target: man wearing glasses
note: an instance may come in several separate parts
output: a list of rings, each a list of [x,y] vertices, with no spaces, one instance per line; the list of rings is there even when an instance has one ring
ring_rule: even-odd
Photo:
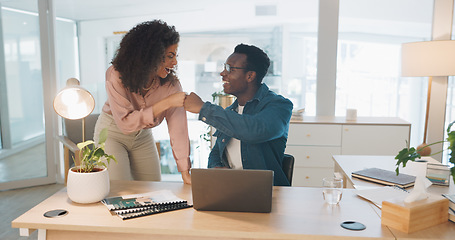
[[[184,106],[187,111],[194,113],[199,113],[199,119],[217,129],[213,136],[218,138],[209,156],[208,168],[221,167],[240,169],[266,169],[274,171],[274,185],[283,186],[290,185],[281,167],[283,157],[286,144],[289,126],[293,105],[289,100],[271,91],[262,81],[267,72],[270,65],[270,59],[261,49],[250,45],[240,44],[235,47],[234,53],[229,56],[224,66],[224,70],[220,73],[222,77],[224,92],[233,95],[237,98],[233,104],[225,109],[209,102],[204,103],[197,94],[192,93],[186,97]]]

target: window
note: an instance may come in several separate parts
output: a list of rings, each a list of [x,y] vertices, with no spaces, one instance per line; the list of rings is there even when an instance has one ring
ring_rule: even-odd
[[[422,142],[425,117],[427,89],[428,83],[427,78],[407,78],[401,77],[401,44],[407,42],[431,40],[431,28],[432,14],[433,0],[419,0],[419,7],[413,8],[416,2],[408,1],[399,2],[391,1],[366,2],[361,0],[349,0],[340,2],[339,31],[337,62],[336,105],[335,115],[344,116],[348,108],[357,108],[359,116],[396,117],[404,119],[412,124],[411,133],[411,146],[417,146]],[[397,7],[390,8],[391,4]],[[413,12],[406,10],[412,8]]]
[[[37,184],[39,178],[47,178],[51,183],[55,181],[55,175],[48,176],[49,170],[49,161],[53,164],[54,160],[48,161],[46,150],[45,139],[44,104],[40,36],[39,20],[37,10],[37,0],[21,0],[11,3],[15,7],[5,7],[9,3],[2,4],[0,16],[3,28],[0,37],[3,51],[1,51],[0,62],[5,68],[0,68],[0,80],[1,112],[1,141],[0,159],[1,163],[0,172],[0,183],[5,181],[5,185],[0,184],[0,188],[9,188],[8,184],[18,180],[26,180],[20,184]],[[60,18],[56,20],[57,56],[59,78],[64,83],[69,76],[73,77],[78,71],[78,62],[76,34],[76,22]],[[24,166],[28,166],[31,171],[24,171]],[[28,9],[28,11],[20,10],[21,9]]]

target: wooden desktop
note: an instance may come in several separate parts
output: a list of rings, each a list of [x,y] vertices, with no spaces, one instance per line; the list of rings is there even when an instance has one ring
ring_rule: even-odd
[[[334,155],[333,159],[335,163],[335,174],[337,174],[344,179],[346,189],[349,188],[366,189],[364,188],[383,186],[378,184],[351,177],[351,173],[362,169],[374,167],[394,171],[396,167],[396,161],[393,156],[379,156],[357,155]],[[454,239],[455,233],[455,223],[449,221],[414,233],[407,234],[403,232],[390,228],[394,236],[398,239]],[[421,174],[425,175],[426,171],[426,162],[409,162],[405,168],[400,167],[400,172],[412,175],[416,175]],[[455,193],[455,188],[452,178],[449,186],[443,186],[433,185],[429,187],[428,192],[438,195],[445,193]],[[440,163],[430,157],[424,157],[421,159],[431,163]],[[379,216],[381,216],[381,209],[375,208]],[[407,190],[412,190],[412,187]]]
[[[373,187],[378,186],[378,184],[362,180],[356,178],[352,178],[351,174],[352,172],[368,168],[374,167],[392,171],[395,171],[397,160],[392,156],[380,156],[358,155],[334,155],[333,159],[335,163],[335,174],[337,174],[343,178],[346,188],[367,187]],[[406,167],[404,168],[400,166],[400,173],[410,174],[415,176],[419,174],[426,175],[426,163],[440,163],[431,157],[422,157],[421,162],[408,162]],[[447,193],[455,193],[455,189],[452,178],[449,187],[432,185],[429,190],[432,193],[438,194]]]
[[[142,239],[202,239],[390,239],[452,239],[455,234],[455,223],[449,222],[409,234],[381,225],[381,210],[357,196],[354,189],[344,189],[340,205],[330,206],[323,201],[321,188],[293,187],[274,187],[272,209],[272,213],[256,213],[197,211],[192,208],[157,214],[123,221],[119,217],[112,215],[102,203],[88,204],[77,204],[68,199],[65,188],[58,192],[19,217],[12,222],[12,228],[20,228],[20,236],[27,236],[31,230],[37,229],[39,239]],[[395,161],[392,156],[339,156],[334,157],[337,172],[345,178],[348,187],[361,186],[365,187],[378,185],[360,180],[351,179],[350,172],[373,166],[393,170]],[[155,191],[165,189],[171,190],[175,195],[192,203],[191,186],[176,182],[112,181],[110,196],[115,196]],[[364,231],[353,231],[342,228],[340,224],[345,221],[358,221],[367,226]],[[68,215],[56,218],[46,218],[42,214],[53,209],[65,209],[69,211]],[[432,187],[431,191],[436,193],[453,192],[453,181],[450,187]],[[420,169],[418,164],[417,167],[407,167],[401,170],[406,173]]]
[[[379,217],[371,204],[361,199],[351,190],[346,190],[339,205],[329,206],[323,200],[321,188],[279,187],[274,187],[272,213],[257,213],[197,211],[192,208],[157,214],[123,221],[118,217],[112,215],[102,203],[90,204],[76,204],[69,200],[64,189],[47,199],[16,219],[12,223],[12,228],[20,228],[21,236],[26,236],[31,229],[38,229],[39,239],[150,239],[206,239],[301,239],[305,238],[318,239],[360,239],[364,238],[387,239],[395,239],[390,230],[385,226],[381,226]],[[167,188],[180,198],[187,199],[191,204],[191,186],[175,182],[154,182],[112,181],[110,196],[114,196],[155,191]],[[362,231],[353,231],[342,228],[340,224],[345,221],[359,221],[368,227]],[[70,213],[65,216],[54,218],[47,218],[42,215],[52,209],[66,209]]]

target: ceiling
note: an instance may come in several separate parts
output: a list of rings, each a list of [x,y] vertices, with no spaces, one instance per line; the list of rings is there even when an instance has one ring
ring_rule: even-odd
[[[203,0],[117,0],[108,0],[104,1],[98,0],[55,0],[53,1],[57,17],[65,18],[80,21],[115,18],[161,14],[166,14],[193,11],[215,6],[221,3],[223,1]],[[13,8],[28,11],[37,12],[37,0],[0,0],[1,6]],[[240,2],[243,0],[230,0],[230,3]]]
[[[219,9],[221,14],[227,5],[238,10],[247,5],[252,3],[257,6],[262,5],[293,5],[300,0],[230,0],[226,1],[216,0],[52,0],[58,17],[79,21],[117,18],[138,16],[174,14],[179,13],[199,11],[206,9]],[[431,16],[432,0],[401,0],[397,3],[396,0],[370,0],[372,5],[362,0],[345,0],[340,7],[340,11],[346,16],[368,19],[390,19],[417,22],[423,21],[422,18],[426,20],[427,15]],[[38,0],[0,0],[1,7],[9,7],[26,11],[37,12],[37,4]],[[318,4],[318,0],[312,0],[304,3]],[[408,9],[412,5],[414,10],[410,11]],[[390,4],[394,4],[392,8]]]

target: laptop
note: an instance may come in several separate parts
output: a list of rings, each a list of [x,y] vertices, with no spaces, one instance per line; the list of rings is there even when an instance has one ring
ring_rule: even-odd
[[[266,213],[271,212],[272,202],[273,176],[273,171],[269,170],[254,170],[217,168],[203,169],[192,168],[191,173],[193,206],[196,210],[217,211],[242,212],[253,212]]]

